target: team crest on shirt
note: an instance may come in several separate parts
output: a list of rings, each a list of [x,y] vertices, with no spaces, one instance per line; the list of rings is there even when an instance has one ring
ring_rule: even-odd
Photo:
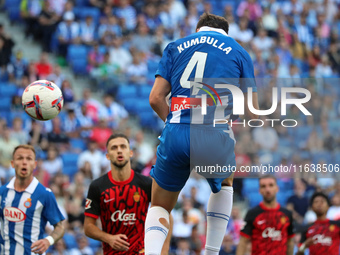
[[[136,203],[140,201],[140,196],[139,192],[135,192],[133,196],[133,198]]]
[[[334,226],[333,224],[329,226],[329,231],[331,231],[331,232],[335,230],[335,224]]]
[[[281,224],[285,224],[287,221],[286,217],[282,216],[280,220]]]
[[[27,198],[27,199],[24,203],[24,207],[29,208],[32,206],[32,202],[31,201],[32,199],[31,198]]]
[[[87,198],[86,201],[85,206],[85,210],[92,208],[91,207],[92,200]]]

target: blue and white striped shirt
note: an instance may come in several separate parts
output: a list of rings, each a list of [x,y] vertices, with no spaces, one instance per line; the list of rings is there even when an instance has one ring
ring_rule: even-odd
[[[53,226],[64,219],[59,209],[54,195],[51,190],[45,187],[34,177],[32,181],[25,191],[21,192],[17,192],[14,188],[15,176],[8,184],[0,187],[0,209],[1,231],[0,241],[1,255],[31,255],[35,254],[31,250],[32,243],[40,239],[44,238],[45,228],[48,220]]]

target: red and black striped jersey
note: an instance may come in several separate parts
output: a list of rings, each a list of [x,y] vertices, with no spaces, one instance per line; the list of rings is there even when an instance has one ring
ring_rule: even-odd
[[[337,255],[339,254],[340,238],[340,221],[332,221],[327,219],[325,220],[318,220],[311,224],[306,227],[302,233],[300,243],[300,245],[305,242],[309,238],[313,238],[313,244],[309,248],[309,254],[314,255],[318,254]]]
[[[252,255],[265,255],[269,254],[282,255],[286,255],[288,239],[293,237],[292,213],[279,205],[275,208],[267,208],[261,201],[260,205],[248,211],[248,212],[245,218],[246,225],[245,225],[240,234],[245,237],[251,239],[252,247]]]
[[[85,215],[96,219],[100,217],[103,231],[113,235],[118,234],[124,234],[128,237],[127,241],[131,244],[129,250],[125,252],[113,250],[107,243],[103,243],[103,251],[105,255],[118,254],[137,254],[144,251],[144,225],[151,196],[151,186],[152,182],[151,178],[139,174],[131,170],[131,174],[128,180],[122,182],[118,182],[112,179],[111,171],[103,176],[93,181],[90,186],[86,202],[85,211]]]

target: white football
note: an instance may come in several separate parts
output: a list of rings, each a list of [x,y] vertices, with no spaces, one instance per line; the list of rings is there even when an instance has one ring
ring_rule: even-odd
[[[29,116],[37,120],[44,121],[52,119],[58,115],[61,110],[63,106],[63,98],[62,93],[58,86],[52,82],[45,80],[39,80],[34,82],[27,86],[23,93],[22,98],[22,104],[25,111]]]

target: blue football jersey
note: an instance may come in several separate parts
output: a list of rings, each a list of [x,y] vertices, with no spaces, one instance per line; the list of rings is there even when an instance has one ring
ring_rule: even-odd
[[[14,186],[15,177],[8,184],[0,187],[0,209],[1,231],[0,242],[1,252],[0,254],[13,255],[29,255],[34,254],[31,250],[32,243],[40,239],[44,238],[46,224],[49,222],[54,225],[63,220],[64,218],[59,209],[54,195],[50,189],[46,188],[35,178],[33,180],[23,193],[15,191]]]
[[[248,87],[252,87],[252,91],[257,92],[252,61],[248,53],[232,38],[227,35],[223,30],[210,28],[213,31],[200,31],[171,43],[165,49],[157,71],[155,76],[161,76],[171,84],[171,88],[170,105],[171,109],[167,119],[167,123],[177,123],[208,124],[212,123],[213,119],[227,119],[232,118],[233,98],[231,93],[228,89],[222,88],[216,88],[216,84],[229,84],[237,86],[243,92],[247,92]],[[201,114],[201,98],[204,93],[208,96],[207,113],[204,115]]]

